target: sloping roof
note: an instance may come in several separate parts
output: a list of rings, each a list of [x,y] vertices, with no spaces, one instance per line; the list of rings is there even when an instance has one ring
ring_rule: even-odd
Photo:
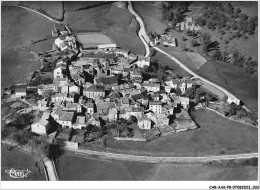
[[[148,116],[145,116],[138,118],[138,122],[147,121],[151,121],[150,118],[146,117]]]
[[[117,83],[117,76],[108,76],[106,77],[101,77],[97,79],[96,78],[97,83],[102,83],[106,85],[107,84],[113,84]]]
[[[37,123],[38,123],[44,126],[47,126],[48,122],[49,124],[48,118],[49,120],[50,113],[48,112],[43,112],[43,114],[40,119],[35,121],[34,124]]]
[[[61,115],[62,111],[63,111],[62,107],[58,106],[59,107],[56,107],[54,112],[52,113],[56,115]]]
[[[115,103],[111,102],[101,102],[103,103],[98,103],[96,104],[97,110],[108,110],[110,108],[114,108],[115,107]]]
[[[77,118],[76,123],[79,124],[85,124],[86,122],[86,116],[77,116]]]
[[[84,91],[97,92],[105,92],[105,90],[103,86],[95,85],[93,83],[93,85],[89,87]]]
[[[62,111],[60,118],[61,121],[72,121],[74,114],[74,112],[64,111]]]
[[[162,102],[160,101],[150,101],[149,104],[152,105],[162,105]]]

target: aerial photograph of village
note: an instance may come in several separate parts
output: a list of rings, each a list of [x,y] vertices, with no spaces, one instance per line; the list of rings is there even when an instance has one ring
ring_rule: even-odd
[[[1,1],[1,181],[250,181],[257,182],[258,178],[258,1],[78,1]],[[247,187],[258,190],[259,186]]]

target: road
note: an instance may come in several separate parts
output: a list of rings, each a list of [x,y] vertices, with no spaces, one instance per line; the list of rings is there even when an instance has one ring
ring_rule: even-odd
[[[90,155],[97,156],[110,159],[120,160],[144,162],[155,163],[203,163],[215,161],[220,161],[238,159],[243,159],[258,158],[258,153],[239,154],[231,155],[210,156],[198,157],[161,157],[147,156],[131,155],[114,153],[104,152],[94,151],[82,149],[68,149],[76,154],[85,155],[86,157]]]
[[[145,40],[147,44],[149,44],[156,50],[162,53],[168,57],[175,62],[186,71],[195,77],[211,85],[220,90],[230,98],[240,100],[236,96],[231,93],[224,88],[202,77],[192,71],[188,68],[181,62],[176,58],[158,47],[155,46],[150,40],[147,34],[146,34],[144,22],[142,19],[133,9],[132,3],[129,0],[128,3],[128,8],[131,13],[135,16],[140,25],[140,30],[139,32],[141,37],[140,37],[142,41]],[[246,110],[250,112],[250,110],[245,106],[243,106]]]
[[[146,51],[145,57],[149,57],[150,55],[150,48],[148,43],[146,42],[149,42],[149,38],[146,34],[145,28],[144,24],[139,16],[134,10],[131,2],[129,0],[128,4],[128,8],[130,12],[134,15],[136,19],[139,23],[140,25],[140,29],[138,33],[139,37],[143,43],[145,47]]]

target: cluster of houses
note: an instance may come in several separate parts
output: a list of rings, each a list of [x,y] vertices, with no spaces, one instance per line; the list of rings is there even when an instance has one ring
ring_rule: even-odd
[[[116,122],[120,119],[130,120],[134,116],[136,123],[135,133],[140,136],[140,131],[151,131],[155,134],[166,132],[175,132],[197,128],[188,116],[184,118],[179,117],[175,117],[176,113],[185,112],[186,114],[190,102],[189,98],[176,95],[175,92],[178,88],[183,95],[187,88],[193,87],[193,81],[187,78],[177,79],[170,79],[166,81],[160,81],[154,77],[144,82],[140,68],[150,65],[150,57],[146,57],[132,54],[127,50],[117,48],[112,50],[97,50],[95,53],[86,51],[81,51],[76,60],[69,60],[69,58],[58,60],[53,71],[53,84],[36,86],[38,95],[42,95],[51,90],[52,95],[51,98],[40,99],[37,103],[37,107],[43,113],[34,122],[31,126],[31,132],[41,135],[48,135],[54,132],[56,137],[67,141],[69,145],[77,147],[77,143],[83,143],[85,138],[83,130],[89,125],[95,126],[100,128],[104,124]],[[69,35],[65,36],[59,37],[54,41],[61,52],[67,49],[75,49],[76,39]],[[26,86],[23,89],[17,88],[14,93],[19,97],[26,96]],[[81,132],[71,135],[71,128]],[[116,133],[114,138],[120,138],[120,134]],[[58,124],[62,129],[56,132]]]
[[[157,35],[155,39],[154,38],[154,43],[158,45],[159,44],[163,44],[163,45],[176,47],[177,45],[177,40],[174,36],[166,34],[163,34],[161,35],[158,37]]]

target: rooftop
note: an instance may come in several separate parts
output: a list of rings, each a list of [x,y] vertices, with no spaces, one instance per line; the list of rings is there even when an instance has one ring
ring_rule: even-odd
[[[72,121],[73,117],[74,117],[74,112],[66,111],[62,111],[60,118],[61,121]]]

